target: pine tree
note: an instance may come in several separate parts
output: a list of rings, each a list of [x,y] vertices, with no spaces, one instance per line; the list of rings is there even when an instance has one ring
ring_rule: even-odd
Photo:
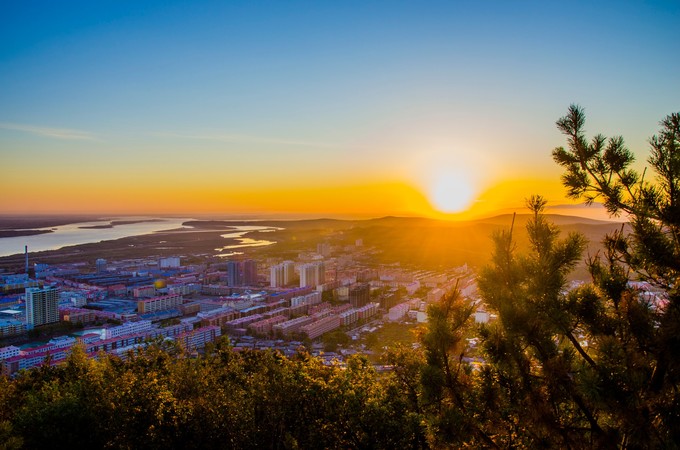
[[[584,393],[578,376],[586,367],[590,358],[580,342],[578,324],[567,306],[568,298],[565,294],[566,276],[580,258],[586,242],[581,235],[574,233],[560,240],[559,230],[545,219],[543,212],[546,202],[540,197],[533,197],[526,203],[534,215],[527,225],[530,248],[528,254],[518,254],[513,241],[513,230],[502,232],[494,236],[495,248],[491,265],[482,270],[478,282],[481,295],[487,306],[499,316],[494,324],[482,328],[482,342],[489,363],[482,373],[481,385],[482,397],[487,403],[487,420],[497,428],[497,440],[504,446],[519,446],[535,448],[577,448],[600,439],[605,432],[598,420],[593,403]]]
[[[584,133],[585,115],[580,107],[572,105],[566,116],[557,121],[558,128],[567,136],[568,148],[556,148],[553,152],[553,159],[566,170],[562,178],[570,197],[588,202],[601,201],[612,215],[626,215],[630,222],[630,233],[624,228],[604,239],[605,252],[588,260],[593,283],[569,294],[569,304],[589,341],[593,372],[584,377],[584,385],[597,402],[600,415],[616,431],[617,443],[624,448],[653,447],[677,448],[680,440],[680,294],[678,285],[680,274],[680,114],[674,113],[662,120],[660,133],[650,139],[651,153],[647,161],[653,173],[649,175],[646,167],[641,174],[632,168],[634,154],[625,147],[623,138],[597,135],[588,143]],[[630,281],[647,281],[652,293],[639,291]]]

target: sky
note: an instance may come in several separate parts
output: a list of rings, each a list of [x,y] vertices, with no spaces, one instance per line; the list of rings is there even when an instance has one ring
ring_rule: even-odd
[[[164,1],[0,2],[0,213],[122,213],[291,214],[376,217],[389,214],[456,218],[518,209],[529,194],[543,194],[553,206],[568,203],[559,180],[561,172],[551,158],[551,150],[566,143],[554,124],[573,102],[586,109],[588,134],[622,135],[641,164],[647,159],[648,138],[659,130],[659,120],[680,108],[680,2],[414,1],[241,1]]]

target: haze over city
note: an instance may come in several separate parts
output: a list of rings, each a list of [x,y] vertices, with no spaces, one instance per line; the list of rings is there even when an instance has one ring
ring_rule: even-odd
[[[658,130],[658,121],[679,104],[680,7],[677,2],[285,2],[120,2],[15,2],[3,4],[0,16],[0,210],[4,213],[68,213],[143,214],[178,213],[362,216],[396,215],[465,218],[520,208],[528,194],[541,193],[553,206],[567,203],[550,151],[565,141],[553,124],[572,102],[582,105],[588,116],[588,132],[622,136],[641,162],[647,158],[647,138]]]

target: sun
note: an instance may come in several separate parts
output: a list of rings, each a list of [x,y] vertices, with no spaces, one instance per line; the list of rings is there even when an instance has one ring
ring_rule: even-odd
[[[430,189],[430,198],[435,208],[441,212],[450,213],[456,213],[466,210],[472,204],[475,194],[470,178],[460,171],[448,171],[437,174],[432,181]]]

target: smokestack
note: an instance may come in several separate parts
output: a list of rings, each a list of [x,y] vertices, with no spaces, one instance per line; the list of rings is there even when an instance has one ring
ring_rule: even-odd
[[[25,273],[28,274],[29,272],[29,264],[28,251],[28,247],[29,246],[25,245]]]

